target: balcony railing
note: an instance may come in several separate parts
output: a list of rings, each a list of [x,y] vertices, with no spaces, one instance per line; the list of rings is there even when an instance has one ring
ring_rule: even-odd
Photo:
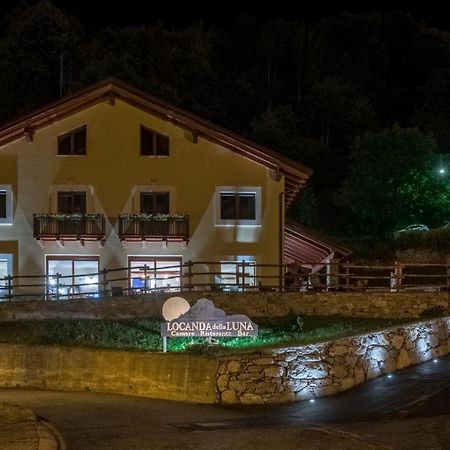
[[[123,214],[119,216],[119,236],[122,241],[137,241],[152,240],[156,241],[160,240],[165,241],[189,241],[189,215],[151,214]]]
[[[103,242],[106,238],[105,231],[105,217],[101,214],[34,214],[33,219],[33,235],[36,239],[43,240],[95,240]]]

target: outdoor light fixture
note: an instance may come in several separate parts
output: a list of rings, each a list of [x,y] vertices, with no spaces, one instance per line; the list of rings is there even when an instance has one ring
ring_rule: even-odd
[[[446,169],[442,167],[440,169],[439,167],[438,173],[442,175],[446,173]]]
[[[436,363],[438,362],[438,359],[434,359],[433,362]]]
[[[313,398],[309,400],[310,403],[314,403],[315,402],[315,398],[314,400]]]
[[[388,378],[392,378],[394,376],[392,374],[388,374],[387,376]]]

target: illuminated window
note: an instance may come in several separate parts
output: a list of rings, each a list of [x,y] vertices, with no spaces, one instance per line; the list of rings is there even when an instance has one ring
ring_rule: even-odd
[[[12,261],[13,255],[9,254],[0,254],[0,299],[7,296],[9,292],[7,288],[7,280],[5,280],[5,277],[12,275]]]
[[[12,194],[10,185],[0,185],[0,225],[2,224],[7,225],[11,225],[13,221],[12,214]]]
[[[224,286],[223,290],[230,291],[240,291],[246,288],[255,286],[255,279],[256,273],[255,266],[255,262],[250,260],[242,260],[239,256],[237,261],[222,261],[220,264],[220,276],[216,277],[216,282]]]
[[[228,187],[222,186],[216,188],[215,205],[215,221],[216,225],[259,225],[260,221],[261,187]]]
[[[58,155],[86,155],[86,125],[75,130],[69,132],[58,137]]]
[[[178,291],[181,284],[181,270],[182,258],[175,256],[173,257],[143,256],[141,257],[129,257],[129,277],[130,287],[133,292],[147,292],[152,290],[169,291]]]
[[[62,299],[65,299],[78,296],[83,297],[93,297],[95,298],[99,296],[99,281],[98,277],[99,267],[99,256],[47,256],[47,273],[48,277],[47,281],[48,285],[47,292],[53,298],[57,296]]]
[[[146,128],[141,125],[140,130],[140,154],[146,156],[169,156],[169,138],[150,129]]]

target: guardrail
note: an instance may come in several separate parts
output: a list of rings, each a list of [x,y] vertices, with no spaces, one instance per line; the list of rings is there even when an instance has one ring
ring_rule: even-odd
[[[256,264],[251,261],[229,262],[189,262],[154,268],[145,265],[112,269],[104,269],[94,273],[85,273],[66,275],[57,273],[53,274],[29,276],[7,276],[0,280],[0,301],[41,299],[54,300],[84,298],[101,298],[111,296],[145,294],[160,292],[215,291],[276,291],[287,292],[336,291],[373,291],[402,292],[411,290],[420,291],[450,291],[450,266],[443,264],[406,264],[396,263],[389,265],[359,265],[351,263],[318,263],[295,265],[291,264],[282,266],[280,279],[280,266],[276,264]]]

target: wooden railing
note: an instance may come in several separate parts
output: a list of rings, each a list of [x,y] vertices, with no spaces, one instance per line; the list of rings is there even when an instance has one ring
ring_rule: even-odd
[[[227,267],[235,265],[236,271],[222,273],[220,262],[195,262],[189,261],[183,264],[175,263],[169,267],[152,268],[148,266],[111,269],[104,269],[97,273],[66,275],[7,276],[0,280],[0,300],[43,299],[56,300],[89,297],[94,298],[107,297],[113,295],[125,295],[148,294],[160,292],[212,291],[270,291],[307,293],[313,291],[384,292],[435,291],[450,291],[450,266],[443,264],[403,264],[397,263],[389,265],[360,265],[349,263],[305,264],[301,266],[283,265],[281,269],[283,276],[279,279],[279,266],[275,264],[255,264],[251,261],[227,262]],[[142,279],[138,288],[132,286],[132,278],[136,278],[136,271],[140,271],[138,277]]]
[[[33,236],[37,239],[58,239],[62,237],[76,239],[105,239],[105,217],[101,214],[34,214],[33,219]]]
[[[119,235],[120,239],[125,240],[172,240],[189,241],[189,218],[187,215],[181,216],[168,216],[161,218],[144,217],[140,215],[123,215],[119,217]]]

